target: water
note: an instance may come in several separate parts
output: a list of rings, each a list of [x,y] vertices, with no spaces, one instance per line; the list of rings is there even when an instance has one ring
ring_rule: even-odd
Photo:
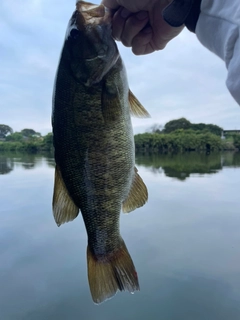
[[[50,156],[14,155],[0,154],[0,213],[1,217],[0,230],[0,320],[7,320],[52,320],[93,319],[156,320],[240,320],[240,199],[239,192],[240,170],[240,154],[219,154],[201,155],[192,153],[187,155],[138,156],[136,161],[139,172],[148,187],[149,193],[149,201],[144,207],[127,215],[121,214],[121,232],[133,259],[139,276],[141,291],[132,295],[126,292],[117,294],[114,298],[99,306],[92,303],[87,281],[86,258],[86,234],[81,215],[74,221],[58,228],[53,219],[51,211],[51,202],[53,185],[54,161]]]

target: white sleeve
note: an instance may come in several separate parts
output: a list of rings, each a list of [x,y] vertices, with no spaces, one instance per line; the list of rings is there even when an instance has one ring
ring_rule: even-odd
[[[240,106],[240,0],[202,0],[201,7],[201,11],[196,28],[196,34],[200,42],[206,47],[224,60],[228,70],[228,74],[226,84],[233,97],[238,103]]]

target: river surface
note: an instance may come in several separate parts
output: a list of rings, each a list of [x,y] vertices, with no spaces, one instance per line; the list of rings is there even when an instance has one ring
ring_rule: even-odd
[[[51,210],[54,170],[54,161],[51,156],[12,154],[1,153],[0,161],[0,320],[7,320],[138,320],[240,320],[240,153],[211,154],[207,155],[192,153],[183,155],[137,156],[136,163],[140,174],[149,189],[149,201],[145,206],[127,215],[121,214],[121,232],[138,272],[141,290],[133,295],[126,292],[120,292],[112,299],[98,306],[92,303],[87,280],[86,255],[87,238],[81,215],[74,221],[58,228],[53,219]]]

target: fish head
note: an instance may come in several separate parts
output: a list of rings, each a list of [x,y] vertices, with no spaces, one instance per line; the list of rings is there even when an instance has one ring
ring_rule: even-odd
[[[115,42],[111,35],[111,12],[102,5],[95,5],[87,2],[79,1],[76,5],[76,10],[73,14],[69,22],[65,40],[69,51],[69,61],[71,70],[74,78],[87,86],[100,82],[104,76],[116,62],[119,56],[119,53]]]

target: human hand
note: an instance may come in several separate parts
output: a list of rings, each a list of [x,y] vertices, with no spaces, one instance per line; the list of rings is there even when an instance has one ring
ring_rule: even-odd
[[[139,55],[148,54],[164,48],[170,40],[177,36],[185,26],[176,27],[172,27],[163,19],[162,14],[163,9],[170,4],[173,0],[102,0],[102,4],[115,11],[112,20],[112,34],[115,39],[121,41],[126,47],[131,47],[134,54]]]

